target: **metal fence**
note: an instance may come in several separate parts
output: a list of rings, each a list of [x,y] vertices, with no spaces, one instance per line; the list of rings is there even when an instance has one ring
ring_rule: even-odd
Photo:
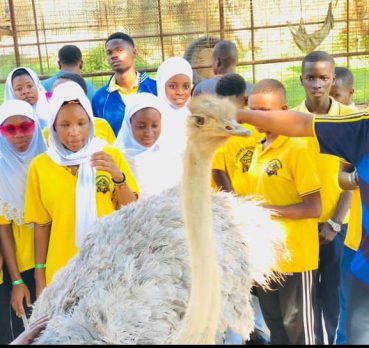
[[[264,78],[277,78],[287,86],[289,104],[292,106],[301,100],[304,95],[299,80],[301,61],[309,50],[314,49],[313,44],[309,47],[302,47],[307,43],[317,43],[315,49],[326,51],[334,56],[337,65],[349,67],[355,75],[355,100],[358,104],[369,100],[369,0],[332,0],[330,13],[328,0],[119,0],[0,0],[0,101],[3,93],[1,87],[9,71],[16,66],[28,66],[35,70],[43,80],[57,71],[57,52],[64,44],[74,44],[80,47],[83,53],[84,65],[83,73],[99,88],[107,79],[107,75],[111,74],[105,57],[104,42],[109,35],[116,31],[124,31],[134,38],[138,51],[137,68],[149,71],[154,76],[158,65],[166,58],[176,55],[187,56],[196,70],[198,79],[211,75],[210,60],[212,46],[217,39],[228,39],[235,42],[239,51],[238,72],[248,80],[254,82]]]

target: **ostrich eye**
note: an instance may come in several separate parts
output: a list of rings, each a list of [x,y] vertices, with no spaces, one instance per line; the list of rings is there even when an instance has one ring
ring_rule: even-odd
[[[203,126],[205,123],[205,118],[201,116],[193,116],[196,124],[200,126]]]

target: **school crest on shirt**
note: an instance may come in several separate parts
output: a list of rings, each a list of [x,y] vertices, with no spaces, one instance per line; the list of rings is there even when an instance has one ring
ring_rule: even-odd
[[[282,168],[282,164],[280,160],[278,159],[273,159],[268,162],[266,168],[265,167],[265,172],[266,172],[268,176],[276,175],[277,177],[278,171],[278,170]]]
[[[96,182],[97,192],[100,192],[104,194],[110,191],[109,183],[110,181],[108,177],[104,175],[100,175],[96,177]]]
[[[249,148],[247,148],[243,149],[242,153],[239,153],[236,155],[240,156],[238,160],[240,162],[242,170],[242,173],[248,172],[249,168],[251,164],[253,153],[253,148],[251,147]]]

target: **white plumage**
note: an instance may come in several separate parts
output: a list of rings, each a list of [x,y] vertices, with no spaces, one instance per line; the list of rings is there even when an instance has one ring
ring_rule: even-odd
[[[63,269],[56,274],[51,285],[45,289],[35,304],[31,321],[47,313],[50,317],[49,323],[43,334],[33,343],[40,344],[166,344],[177,343],[179,333],[183,328],[185,315],[190,296],[191,274],[189,251],[181,206],[180,191],[178,187],[154,196],[135,202],[108,216],[99,220],[83,244],[78,255]],[[229,193],[212,193],[212,206],[214,233],[216,241],[216,253],[220,274],[221,294],[220,317],[216,318],[218,339],[229,326],[247,339],[254,326],[254,316],[250,301],[250,290],[254,280],[266,286],[268,277],[273,276],[272,269],[277,263],[277,258],[284,254],[283,232],[278,224],[271,220],[270,212],[261,207],[257,201],[239,198]],[[193,342],[200,341],[194,337]]]

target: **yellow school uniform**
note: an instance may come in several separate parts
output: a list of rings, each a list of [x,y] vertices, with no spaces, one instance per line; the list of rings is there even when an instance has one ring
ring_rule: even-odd
[[[212,169],[222,170],[227,173],[235,192],[240,195],[248,194],[248,170],[251,163],[252,157],[255,147],[259,141],[263,138],[263,134],[259,133],[254,126],[246,124],[242,124],[243,127],[251,131],[251,135],[248,137],[241,137],[235,136],[230,138],[225,145],[219,148],[213,160]]]
[[[109,144],[113,145],[115,142],[116,138],[114,133],[111,127],[107,121],[104,119],[95,117],[93,118],[94,122],[95,137],[99,138],[106,141]],[[48,146],[49,138],[49,128],[47,127],[43,129],[43,135],[45,140]]]
[[[347,232],[346,237],[344,243],[347,247],[355,251],[357,251],[359,247],[361,241],[362,233],[362,214],[361,197],[359,188],[353,191],[353,196],[350,211],[350,216],[348,224]]]
[[[317,139],[312,137],[302,138],[306,141],[308,148],[315,152],[317,160],[317,172],[320,178],[321,182],[322,213],[319,219],[320,224],[326,222],[334,216],[337,206],[342,190],[339,186],[338,181],[338,177],[340,165],[340,159],[334,155],[323,154],[319,152],[319,144]],[[353,107],[342,104],[336,101],[330,96],[331,105],[327,115],[339,115],[341,116],[351,114],[357,110]],[[306,108],[305,100],[301,104],[293,109],[294,110],[306,113],[312,113]],[[349,218],[349,214],[347,214],[343,222],[343,223],[347,223]]]
[[[8,225],[12,224],[12,230],[14,242],[16,257],[18,268],[20,272],[24,272],[33,268],[35,264],[34,259],[34,231],[31,226],[23,225],[20,226],[0,215],[0,225]]]
[[[319,191],[321,187],[316,170],[316,163],[314,158],[306,147],[305,142],[300,139],[279,136],[264,150],[261,143],[256,146],[251,164],[249,169],[250,193],[261,196],[268,205],[286,206],[303,202],[303,196]],[[280,261],[279,266],[280,270],[285,273],[300,272],[317,269],[319,252],[318,226],[317,219],[291,219],[275,217],[282,225],[286,233],[286,239],[287,247],[291,254],[291,261]]]
[[[56,271],[65,266],[70,259],[78,252],[75,242],[76,235],[75,230],[75,198],[77,182],[77,176],[72,175],[67,167],[61,166],[52,161],[48,155],[45,153],[34,158],[30,165],[26,191],[25,210],[25,221],[40,224],[52,223],[46,263],[46,280],[48,285],[52,280],[52,278]],[[104,216],[114,212],[116,200],[113,181],[110,174],[103,171],[96,171],[96,193],[97,213],[98,217]],[[126,175],[127,183],[130,188],[133,192],[138,193],[138,188],[134,177],[128,165],[121,152],[112,146],[108,145],[102,150],[111,155],[120,170]]]

